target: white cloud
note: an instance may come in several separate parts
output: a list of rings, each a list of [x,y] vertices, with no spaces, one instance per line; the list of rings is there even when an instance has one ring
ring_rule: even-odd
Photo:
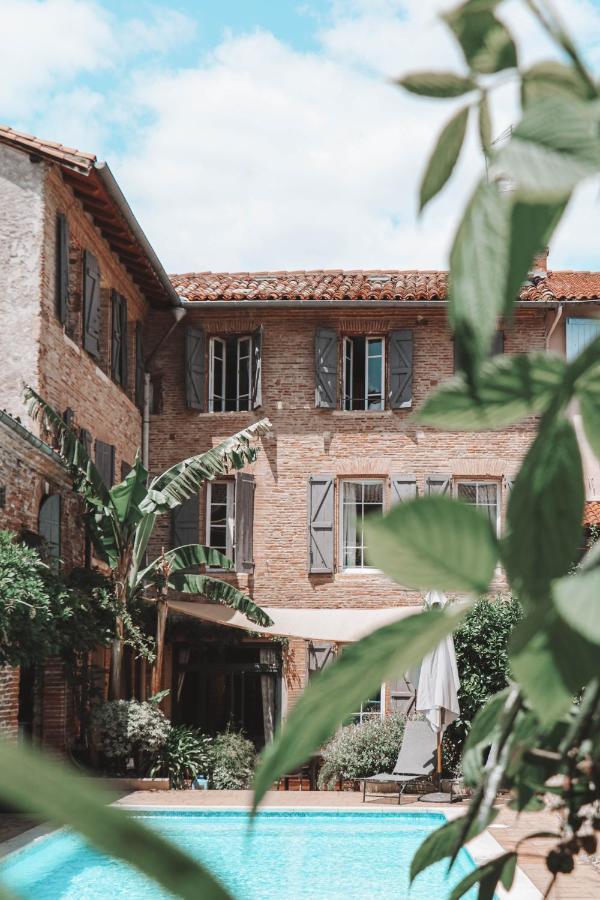
[[[4,120],[11,118],[22,120],[44,106],[48,94],[56,83],[66,84],[78,75],[104,68],[110,65],[114,43],[108,15],[96,3],[73,0],[3,0],[1,12],[0,45],[0,111]]]

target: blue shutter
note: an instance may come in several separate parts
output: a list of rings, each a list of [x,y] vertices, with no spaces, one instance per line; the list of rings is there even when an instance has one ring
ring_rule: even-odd
[[[600,333],[600,319],[572,317],[568,317],[566,324],[566,354],[567,360],[572,360],[582,352]]]

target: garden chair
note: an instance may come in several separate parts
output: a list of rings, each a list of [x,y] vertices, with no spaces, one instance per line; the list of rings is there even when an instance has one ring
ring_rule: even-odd
[[[392,773],[379,773],[363,779],[363,803],[367,799],[367,784],[398,784],[398,803],[400,806],[402,795],[408,786],[417,782],[426,782],[430,785],[434,785],[433,772],[435,768],[436,752],[436,736],[426,721],[407,721],[405,727],[402,743],[396,763]],[[370,791],[368,795],[373,796],[376,792]]]

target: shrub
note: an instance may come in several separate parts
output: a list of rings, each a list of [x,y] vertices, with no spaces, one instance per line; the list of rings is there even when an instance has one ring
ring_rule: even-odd
[[[165,742],[160,750],[156,761],[150,771],[150,776],[167,775],[170,779],[171,787],[175,789],[182,789],[187,780],[192,780],[199,775],[209,777],[212,765],[212,740],[198,730],[185,726],[176,726],[171,728]]]
[[[403,736],[405,717],[398,714],[381,719],[371,719],[359,724],[348,725],[340,730],[324,749],[323,753],[324,763],[319,774],[319,787],[328,789],[339,779],[356,780],[380,772],[391,771],[396,761]]]
[[[520,602],[513,597],[498,597],[494,600],[481,598],[467,615],[464,622],[454,633],[454,642],[461,685],[459,695],[461,715],[447,730],[444,737],[444,760],[446,767],[457,771],[461,749],[475,715],[489,697],[506,687],[508,683],[508,642],[513,629],[523,616]]]
[[[108,702],[96,707],[92,715],[92,731],[97,747],[117,770],[125,770],[128,759],[133,758],[138,772],[145,772],[152,758],[163,748],[171,729],[169,721],[155,703],[122,700]]]
[[[229,730],[214,737],[211,752],[211,787],[217,789],[230,790],[249,788],[255,766],[256,754],[254,746],[243,734]]]

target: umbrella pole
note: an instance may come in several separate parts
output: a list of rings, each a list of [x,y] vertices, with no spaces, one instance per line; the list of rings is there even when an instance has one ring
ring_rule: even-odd
[[[441,791],[442,765],[442,739],[441,732],[437,732],[437,773],[438,791]]]

